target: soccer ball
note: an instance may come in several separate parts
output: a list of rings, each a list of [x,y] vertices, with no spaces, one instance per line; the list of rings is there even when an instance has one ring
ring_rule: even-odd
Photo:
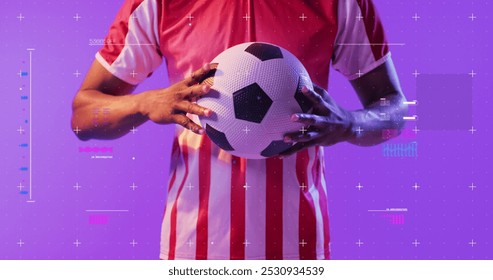
[[[290,120],[291,114],[312,111],[312,104],[301,92],[302,85],[313,90],[313,86],[307,71],[299,60],[288,51],[278,46],[266,43],[252,42],[237,45],[225,50],[212,60],[215,70],[202,83],[211,85],[211,91],[197,101],[199,105],[211,109],[214,113],[212,117],[201,117],[200,121],[210,139],[221,148],[236,156],[254,159],[260,159],[275,156],[291,147],[292,144],[283,142],[284,133],[302,130],[302,124]]]

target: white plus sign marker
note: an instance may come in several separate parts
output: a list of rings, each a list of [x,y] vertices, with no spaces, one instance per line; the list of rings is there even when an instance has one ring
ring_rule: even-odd
[[[248,190],[248,188],[252,187],[250,186],[249,186],[247,182],[246,182],[244,186],[242,187],[246,189],[244,190]]]
[[[303,192],[307,187],[303,182],[301,186],[300,187],[299,185],[300,189],[302,189]]]
[[[359,134],[364,131],[361,127],[358,127],[356,130],[357,133]]]
[[[477,131],[474,127],[470,127],[472,128],[468,130],[472,133],[470,134],[473,134]]]
[[[412,131],[416,133],[414,134],[416,134],[420,131],[417,126],[415,126]]]
[[[249,131],[251,131],[248,127],[247,125],[243,130],[247,135]]]
[[[360,12],[356,18],[357,19],[359,20],[357,21],[362,21],[360,20],[364,18],[361,14]]]
[[[473,12],[468,18],[472,20],[470,21],[473,21],[477,18],[474,14]]]
[[[72,17],[77,21],[80,21],[78,20],[82,18],[77,12],[75,16]]]
[[[16,130],[19,132],[19,134],[23,134],[24,130],[25,131],[20,125],[19,129]]]
[[[185,243],[190,247],[194,244],[190,239],[188,242]]]
[[[357,70],[359,71],[355,74],[359,75],[357,76],[360,77],[365,73],[361,72],[361,70]]]
[[[308,130],[303,126],[302,126],[299,131],[303,134],[305,134]]]
[[[78,69],[72,74],[78,78],[81,74],[78,70]]]
[[[417,239],[416,239],[411,243],[416,247],[421,244],[420,243]]]
[[[415,71],[411,74],[416,78],[422,73],[417,72],[419,71],[417,70],[413,70]]]
[[[303,238],[300,243],[299,241],[299,244],[303,247],[308,244],[307,243],[306,240],[305,242]]]
[[[139,130],[134,127],[131,127],[133,128],[129,131],[133,133],[131,134],[136,134],[134,133],[138,131]]]
[[[472,184],[468,186],[471,190],[472,192],[477,186],[473,184],[475,183],[470,183]]]
[[[80,183],[77,182],[73,187],[74,188],[78,191],[82,186],[78,184]]]
[[[474,76],[478,74],[473,70],[470,70],[472,71],[468,73],[472,78],[476,77]]]
[[[21,21],[25,18],[22,14],[21,12],[17,17],[17,20],[18,18],[20,22]]]
[[[359,189],[357,190],[361,190],[361,188],[365,187],[362,185],[360,184],[362,183],[357,183],[359,184],[355,187]]]
[[[19,70],[20,71],[16,74],[20,77],[22,77],[22,70]]]
[[[416,21],[421,18],[420,17],[417,13],[416,13],[415,13],[412,18]]]
[[[250,17],[247,13],[244,17],[243,15],[243,19],[247,20],[246,21],[250,19]]]
[[[129,244],[133,246],[131,247],[135,247],[135,245],[139,244],[133,239]]]
[[[129,186],[133,191],[137,188],[139,187],[136,185],[135,185],[134,181],[131,186]]]
[[[307,18],[304,14],[303,12],[302,14],[299,18],[303,21]]]
[[[80,130],[81,131],[77,126],[73,131],[77,134],[79,134]]]
[[[82,244],[77,238],[75,242],[72,243],[77,247],[80,247],[78,246]]]
[[[364,244],[360,239],[358,239],[358,242],[354,243],[359,246],[357,247],[362,247],[360,246]]]
[[[25,244],[22,240],[21,238],[16,244],[20,245],[18,246],[21,247]]]
[[[247,247],[248,247],[248,245],[252,244],[247,240],[246,239],[243,243],[244,246]]]
[[[187,187],[189,191],[191,191],[193,187],[194,188],[193,184],[192,186],[190,182],[186,187]]]
[[[131,70],[133,71],[129,74],[134,78],[135,78],[135,76],[139,73],[135,72],[135,70]]]
[[[419,189],[417,188],[421,188],[420,187],[415,181],[415,183],[412,187],[416,190],[415,191]]]
[[[473,247],[477,244],[474,240],[473,238],[468,244],[472,246],[470,247]]]
[[[19,188],[19,191],[23,190],[21,189],[25,187],[21,184],[23,183],[18,183],[20,184],[16,187]]]

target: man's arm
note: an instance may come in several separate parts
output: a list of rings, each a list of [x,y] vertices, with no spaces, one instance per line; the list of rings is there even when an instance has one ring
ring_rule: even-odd
[[[351,136],[347,141],[354,144],[362,146],[376,145],[385,141],[382,137],[382,131],[386,129],[398,130],[399,134],[405,123],[403,118],[408,110],[408,106],[404,103],[406,100],[401,88],[392,60],[390,59],[372,71],[361,77],[350,82],[365,109],[351,112],[352,118]]]
[[[301,91],[313,102],[314,110],[313,114],[293,114],[292,120],[308,126],[308,132],[300,132],[286,133],[284,141],[289,142],[296,142],[296,144],[282,155],[285,156],[290,155],[305,148],[315,145],[321,145],[328,146],[345,141],[362,146],[369,146],[378,144],[385,141],[382,137],[382,131],[386,129],[393,129],[400,131],[404,125],[403,117],[407,112],[407,105],[404,104],[405,98],[400,87],[397,75],[392,60],[388,59],[385,63],[359,78],[355,79],[351,83],[365,109],[350,112],[340,107],[326,91],[319,87],[315,87],[315,91],[311,91],[305,88]]]
[[[73,113],[71,123],[72,128],[76,133],[78,138],[82,140],[97,139],[115,139],[128,133],[132,128],[140,125],[149,119],[159,124],[176,123],[199,134],[203,134],[203,129],[187,117],[186,112],[202,116],[210,116],[212,112],[192,102],[193,99],[207,93],[210,87],[198,84],[207,74],[210,70],[210,65],[207,64],[182,81],[163,89],[147,91],[137,94],[131,94],[136,87],[119,79],[110,73],[95,60],[91,66],[81,87],[75,97],[72,106]]]

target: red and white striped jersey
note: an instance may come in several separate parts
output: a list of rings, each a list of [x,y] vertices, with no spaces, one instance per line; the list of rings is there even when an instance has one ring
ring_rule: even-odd
[[[267,42],[282,46],[299,58],[316,84],[327,88],[330,65],[349,79],[355,79],[385,62],[390,56],[382,26],[371,0],[280,1],[240,0],[236,1],[218,0],[213,1],[163,0],[127,0],[119,12],[100,51],[96,55],[97,60],[113,75],[131,84],[138,84],[151,74],[165,59],[171,83],[177,82],[224,50],[239,43],[255,41]],[[283,159],[251,160],[232,156],[215,145],[207,138],[177,127],[171,157],[172,161],[167,200],[162,226],[160,259],[330,259],[329,224],[323,148],[313,147]]]

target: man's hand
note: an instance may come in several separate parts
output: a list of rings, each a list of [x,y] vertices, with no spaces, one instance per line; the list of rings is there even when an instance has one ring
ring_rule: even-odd
[[[190,76],[179,82],[174,84],[167,88],[163,89],[147,91],[140,94],[140,112],[149,119],[154,122],[159,124],[176,123],[198,134],[204,134],[204,129],[185,115],[188,113],[207,117],[212,115],[212,110],[197,105],[194,100],[208,93],[210,89],[210,85],[204,85],[198,84],[207,76],[211,70],[210,64],[206,64],[200,69],[195,71]]]
[[[304,124],[307,131],[303,132],[287,133],[285,137],[285,142],[296,142],[291,148],[280,155],[287,156],[311,146],[318,145],[328,146],[344,141],[361,146],[370,146],[379,144],[387,140],[382,137],[382,131],[388,129],[400,131],[404,125],[403,117],[407,112],[406,100],[402,92],[392,60],[388,58],[386,62],[357,79],[350,81],[364,108],[359,110],[349,112],[337,105],[324,89],[315,86],[315,91],[308,91],[305,87],[302,91],[313,104],[314,108],[312,114],[295,114],[290,118],[294,121]]]
[[[313,110],[312,114],[300,113],[291,115],[291,120],[303,124],[305,129],[301,131],[284,134],[284,142],[297,142],[291,148],[281,154],[281,156],[288,156],[301,150],[316,145],[329,146],[349,139],[351,135],[351,130],[352,118],[351,113],[340,107],[335,102],[324,89],[314,84],[314,92],[303,86],[301,91],[313,104]]]
[[[195,99],[207,93],[210,89],[209,85],[202,85],[198,84],[209,74],[214,65],[208,63],[183,80],[164,89],[147,91],[137,94],[131,94],[136,87],[121,80],[105,69],[96,59],[91,66],[73,102],[73,111],[71,125],[78,138],[82,140],[97,139],[116,139],[128,133],[149,119],[157,123],[177,123],[199,134],[203,133],[202,128],[187,117],[187,113],[195,114],[201,116],[208,116],[212,114],[211,110],[201,107],[194,103]]]

